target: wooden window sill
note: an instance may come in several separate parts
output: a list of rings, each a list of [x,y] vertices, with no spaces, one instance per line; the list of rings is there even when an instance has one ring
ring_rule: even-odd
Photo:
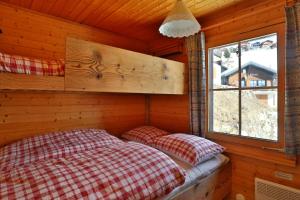
[[[261,148],[248,146],[230,142],[226,142],[214,139],[214,141],[223,146],[226,148],[225,153],[233,154],[246,157],[269,162],[276,164],[283,165],[283,166],[296,167],[296,163],[297,161],[296,157],[289,157],[283,153],[274,151],[272,150],[263,149]]]

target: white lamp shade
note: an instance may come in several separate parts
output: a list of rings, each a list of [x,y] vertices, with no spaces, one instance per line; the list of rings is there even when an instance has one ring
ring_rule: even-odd
[[[200,25],[191,12],[181,0],[177,0],[177,1],[173,9],[166,18],[162,24],[159,29],[159,32],[163,35],[170,37],[178,38],[179,37],[186,37],[194,34],[200,31],[201,27]]]

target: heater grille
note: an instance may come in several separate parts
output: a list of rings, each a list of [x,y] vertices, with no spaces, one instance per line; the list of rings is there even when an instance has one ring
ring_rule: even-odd
[[[299,190],[289,187],[275,183],[261,179],[257,178],[255,178],[255,199],[258,200],[300,200],[300,190]]]

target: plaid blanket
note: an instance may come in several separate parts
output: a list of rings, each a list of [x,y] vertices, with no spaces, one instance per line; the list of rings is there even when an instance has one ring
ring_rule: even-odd
[[[35,59],[19,56],[0,53],[0,72],[7,72],[23,74],[51,76],[62,76],[64,75],[64,71],[65,65],[64,60],[60,59],[61,60],[53,60]]]
[[[184,174],[184,170],[168,157],[159,151],[141,144],[131,142],[127,143],[120,140],[100,130],[90,129],[88,130],[79,130],[57,134],[50,134],[38,137],[39,139],[32,138],[21,141],[5,147],[1,150],[0,199],[101,199],[154,199],[166,195],[176,187],[184,183],[185,179]],[[16,163],[12,164],[14,159],[16,159]],[[21,158],[25,155],[26,159]],[[42,153],[38,153],[40,149]]]
[[[0,171],[9,170],[14,167],[25,165],[36,161],[54,158],[64,157],[68,154],[75,153],[100,147],[120,142],[122,142],[121,140],[109,134],[105,130],[93,129],[76,129],[69,131],[62,131],[34,137],[24,139],[19,141],[0,149]]]

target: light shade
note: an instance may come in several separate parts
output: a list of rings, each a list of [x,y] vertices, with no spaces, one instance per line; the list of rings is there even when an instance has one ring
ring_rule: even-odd
[[[170,37],[178,38],[179,37],[186,37],[194,34],[200,31],[201,27],[200,25],[191,12],[186,6],[182,0],[177,0],[177,1],[172,11],[171,11],[163,22],[159,29],[159,32],[163,35]]]

